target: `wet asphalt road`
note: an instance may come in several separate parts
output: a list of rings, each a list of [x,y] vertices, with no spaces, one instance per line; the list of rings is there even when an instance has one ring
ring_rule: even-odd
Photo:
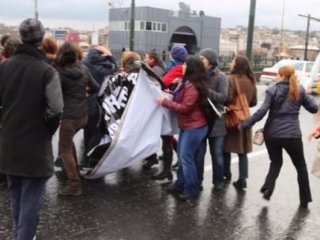
[[[158,240],[166,239],[197,240],[207,239],[216,240],[278,240],[282,239],[299,240],[315,240],[320,239],[320,179],[309,174],[313,200],[308,209],[299,209],[298,187],[296,179],[296,173],[287,154],[284,154],[284,163],[273,195],[270,201],[264,200],[259,192],[268,168],[268,156],[264,146],[254,147],[254,151],[249,156],[249,171],[248,188],[244,191],[237,191],[230,183],[226,183],[222,191],[217,192],[213,190],[211,163],[209,153],[206,157],[206,162],[204,188],[199,198],[183,202],[165,192],[166,185],[162,185],[150,180],[150,176],[157,171],[157,166],[148,172],[142,171],[141,165],[131,167],[97,180],[90,180],[82,179],[83,187],[83,196],[77,197],[61,197],[57,195],[57,189],[65,180],[62,170],[56,167],[55,175],[48,182],[45,194],[37,236],[37,240],[49,240],[53,239],[70,240]],[[0,191],[0,240],[12,239],[12,226],[7,191],[1,186]],[[301,119],[301,127],[304,133],[304,144],[306,160],[310,171],[316,149],[317,141],[307,142],[306,136],[320,121],[316,122],[313,116],[302,110]],[[232,180],[236,180],[238,173],[237,159],[235,158],[232,165]],[[80,149],[81,133],[77,135],[78,148]],[[255,125],[254,130],[262,126],[262,122]],[[54,143],[56,154],[56,137]]]

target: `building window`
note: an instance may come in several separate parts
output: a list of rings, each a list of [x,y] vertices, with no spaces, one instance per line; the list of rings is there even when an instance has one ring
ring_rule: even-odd
[[[129,30],[129,22],[124,22],[124,30]]]
[[[148,21],[146,23],[146,30],[151,31],[152,29],[152,22]]]
[[[166,23],[162,23],[162,32],[167,32],[167,24]]]
[[[142,21],[140,23],[140,30],[145,30],[145,23],[146,22]]]
[[[135,31],[146,31],[163,32],[167,32],[167,23],[158,22],[146,21],[135,21]],[[130,29],[130,21],[112,21],[114,22],[110,22],[109,25],[110,30],[115,31],[129,31]]]

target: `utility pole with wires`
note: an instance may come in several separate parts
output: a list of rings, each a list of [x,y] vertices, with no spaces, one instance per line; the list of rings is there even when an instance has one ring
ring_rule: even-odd
[[[312,17],[311,16],[310,14],[306,15],[298,14],[298,16],[302,17],[307,18],[307,27],[306,34],[305,45],[304,56],[304,60],[308,60],[308,50],[309,34],[310,24],[310,20],[312,20],[320,22],[320,19]]]

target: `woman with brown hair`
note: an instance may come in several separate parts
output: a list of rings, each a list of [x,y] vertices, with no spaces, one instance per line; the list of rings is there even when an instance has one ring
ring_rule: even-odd
[[[299,122],[299,112],[302,105],[310,113],[315,113],[319,110],[316,102],[311,96],[307,94],[303,87],[298,84],[295,69],[291,66],[282,66],[278,72],[278,82],[270,86],[266,91],[266,96],[263,104],[255,113],[252,117],[242,123],[240,127],[246,129],[251,127],[258,121],[262,119],[269,110],[269,114],[264,129],[264,135],[266,147],[270,158],[270,163],[269,170],[264,183],[260,191],[263,195],[264,199],[269,200],[274,190],[276,181],[281,169],[283,161],[282,153],[283,149],[287,152],[296,169],[298,177],[298,181],[300,192],[300,207],[307,207],[308,203],[312,201],[309,183],[307,168],[304,156],[301,130]]]
[[[53,65],[55,62],[58,50],[58,46],[57,41],[54,37],[47,37],[43,39],[42,44],[40,48],[46,55],[46,62],[50,64],[51,65]]]
[[[247,129],[227,129],[227,135],[225,141],[224,165],[226,181],[231,179],[230,163],[231,161],[231,153],[237,153],[239,158],[239,175],[238,180],[233,183],[234,187],[238,189],[246,188],[247,184],[245,179],[248,178],[248,160],[247,153],[252,152],[252,134],[251,127]],[[231,64],[230,75],[228,76],[229,84],[229,90],[227,102],[228,103],[232,102],[237,96],[236,84],[238,84],[240,91],[245,94],[249,107],[255,106],[257,102],[257,91],[255,83],[255,78],[248,60],[245,56],[239,55],[233,59]]]
[[[88,88],[93,89],[95,86],[87,69],[81,62],[82,55],[82,51],[79,46],[73,43],[66,42],[58,50],[56,61],[56,66],[60,77],[64,103],[63,113],[61,118],[61,122],[59,136],[59,149],[65,169],[67,177],[67,184],[58,191],[59,195],[70,196],[78,196],[82,194],[81,182],[79,176],[76,150],[73,142],[73,138],[80,129],[84,127],[87,121],[88,110],[87,101]]]

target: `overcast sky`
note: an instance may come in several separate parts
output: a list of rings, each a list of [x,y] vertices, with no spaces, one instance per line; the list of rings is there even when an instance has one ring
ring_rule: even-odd
[[[71,27],[75,29],[91,30],[100,28],[108,25],[108,11],[110,7],[107,0],[38,0],[38,6],[39,18],[46,27]],[[307,19],[298,16],[298,14],[309,15],[320,19],[320,0],[256,0],[256,8],[255,25],[281,28],[282,18],[283,20],[283,29],[306,30],[307,23]],[[203,10],[206,15],[220,17],[222,21],[222,27],[233,27],[237,25],[247,26],[250,6],[250,0],[184,0],[183,2],[189,5],[191,9],[196,11]],[[9,25],[18,25],[23,19],[34,16],[35,0],[0,0],[0,22]],[[147,6],[175,10],[179,10],[179,4],[180,0],[135,0],[136,6]],[[129,7],[131,4],[131,0],[111,0],[113,7]],[[310,30],[320,31],[320,22],[315,21],[311,21]]]

